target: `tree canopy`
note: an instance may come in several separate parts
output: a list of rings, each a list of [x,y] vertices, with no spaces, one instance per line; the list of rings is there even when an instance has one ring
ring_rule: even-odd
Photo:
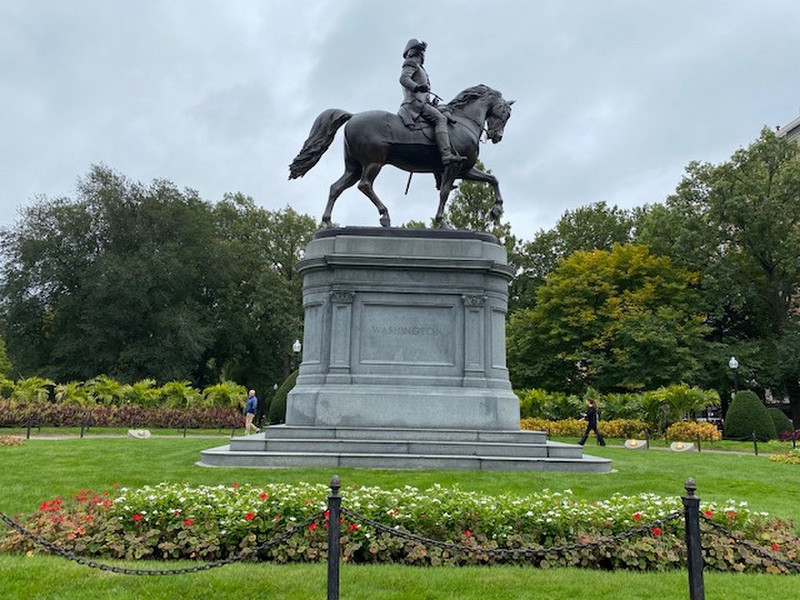
[[[17,225],[2,232],[2,306],[5,342],[16,368],[22,373],[43,375],[61,381],[89,379],[103,373],[129,383],[151,377],[161,381],[188,379],[199,385],[215,382],[232,371],[252,377],[281,381],[291,341],[300,336],[302,315],[293,269],[300,251],[316,229],[314,221],[289,209],[273,212],[255,207],[251,200],[236,194],[215,206],[199,198],[195,190],[180,190],[169,181],[157,180],[148,185],[133,182],[107,168],[97,165],[79,182],[77,198],[42,199],[24,210]]]

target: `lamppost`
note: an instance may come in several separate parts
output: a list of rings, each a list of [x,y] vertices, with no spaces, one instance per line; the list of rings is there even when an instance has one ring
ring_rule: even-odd
[[[302,343],[297,338],[292,345],[292,350],[294,354],[294,364],[299,368],[299,361],[300,355],[302,348]]]
[[[733,355],[729,360],[728,365],[732,372],[734,385],[734,393],[738,393],[737,370],[739,366],[739,363]]]

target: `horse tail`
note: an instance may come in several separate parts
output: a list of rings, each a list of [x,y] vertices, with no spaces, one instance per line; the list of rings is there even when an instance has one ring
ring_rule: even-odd
[[[303,176],[316,164],[332,142],[338,129],[354,115],[339,109],[329,109],[322,112],[317,118],[312,126],[310,133],[301,150],[289,166],[290,171],[289,179],[295,179]]]

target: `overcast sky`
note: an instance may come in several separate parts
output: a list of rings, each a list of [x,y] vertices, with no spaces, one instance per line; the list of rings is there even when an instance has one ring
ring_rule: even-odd
[[[94,164],[104,164],[136,181],[166,178],[216,203],[227,192],[242,192],[270,210],[288,206],[320,218],[330,184],[342,174],[342,132],[317,166],[301,180],[287,181],[288,165],[299,150],[315,117],[326,108],[397,111],[402,95],[398,81],[405,42],[412,36],[428,42],[426,64],[434,91],[448,100],[464,88],[484,82],[516,102],[502,143],[481,146],[481,158],[499,179],[512,231],[525,240],[553,224],[565,210],[601,200],[627,208],[661,201],[676,188],[690,160],[720,162],[757,138],[762,127],[784,124],[800,115],[797,72],[800,47],[800,3],[795,0],[672,0],[668,1],[552,0],[369,1],[365,0],[0,0],[0,226],[12,225],[22,207],[39,197],[75,196],[75,183]],[[402,196],[407,175],[387,166],[375,184],[397,225],[412,219],[428,221],[435,211],[436,195],[431,176],[415,176],[408,196]],[[355,186],[341,196],[332,217],[341,225],[377,225],[377,213]]]

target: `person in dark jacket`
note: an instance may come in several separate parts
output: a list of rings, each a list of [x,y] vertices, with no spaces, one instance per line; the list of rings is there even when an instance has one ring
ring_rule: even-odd
[[[253,429],[255,433],[259,433],[260,429],[253,423],[257,410],[258,400],[254,390],[249,390],[247,403],[245,407],[245,435],[249,435],[251,429]]]
[[[606,445],[604,439],[600,433],[597,425],[598,421],[598,413],[596,403],[593,399],[587,397],[586,402],[587,408],[584,419],[587,421],[587,426],[585,431],[578,443],[584,445],[591,431],[594,431],[599,445],[604,446]]]

